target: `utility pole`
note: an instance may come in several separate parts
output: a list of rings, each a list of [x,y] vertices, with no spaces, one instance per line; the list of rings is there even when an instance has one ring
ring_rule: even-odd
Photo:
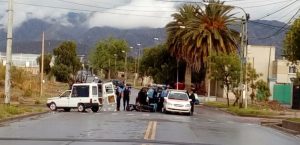
[[[140,63],[139,65],[140,53],[140,45],[142,44],[138,43],[137,45],[139,46],[138,49],[138,53],[137,66],[137,76],[139,73],[139,67]]]
[[[248,51],[248,21],[250,17],[251,16],[247,13],[246,12],[245,27],[245,52],[246,50],[245,56],[246,54],[245,59],[245,65],[246,63],[245,71],[245,75],[247,75],[247,67]],[[248,103],[247,83],[246,78],[245,80],[245,109],[247,109]]]
[[[12,37],[13,25],[13,0],[9,0],[8,3],[8,18],[7,35],[7,40],[6,57],[6,65],[5,82],[5,104],[10,104],[11,94],[11,68],[12,50],[12,43],[13,35]]]
[[[44,80],[43,76],[44,72],[44,43],[45,39],[44,32],[42,34],[42,47],[41,60],[41,64],[39,65],[41,65],[40,80],[40,97],[44,96],[43,95],[43,86]]]
[[[124,72],[124,80],[125,78],[124,83],[126,83],[127,77],[127,52],[125,50],[125,62],[124,69],[125,67]]]
[[[114,76],[115,80],[117,77],[117,71],[116,66],[117,54],[114,54],[115,58],[115,62],[114,69],[115,73],[114,71],[115,75],[115,78]]]
[[[177,60],[177,67],[176,80],[177,80],[176,87],[177,91],[179,89],[178,87],[179,83],[178,85],[179,79],[179,69],[178,71],[179,67],[179,60]]]
[[[108,78],[110,81],[111,77],[111,70],[110,59],[109,57],[109,62],[108,60],[109,66]]]

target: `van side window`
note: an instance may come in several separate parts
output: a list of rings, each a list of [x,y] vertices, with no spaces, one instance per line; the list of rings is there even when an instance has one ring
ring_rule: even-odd
[[[73,86],[72,95],[72,97],[89,97],[89,86]]]
[[[92,95],[97,95],[98,91],[96,86],[93,86],[92,89]]]
[[[106,93],[114,93],[113,86],[111,85],[105,85]]]

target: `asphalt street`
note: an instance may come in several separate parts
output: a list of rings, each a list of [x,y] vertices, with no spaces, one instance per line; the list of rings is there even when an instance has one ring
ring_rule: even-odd
[[[23,119],[11,122],[7,122],[0,124],[0,145],[94,145],[98,144],[113,145],[121,145],[172,144],[226,145],[300,145],[300,140],[299,136],[293,136],[267,127],[259,126],[259,119],[237,117],[202,106],[199,106],[194,116],[189,116],[177,114],[169,114],[142,112],[128,112],[124,111],[116,112],[105,107],[97,113],[93,113],[89,111],[86,113],[80,113],[75,110],[68,112],[53,112],[38,116]],[[132,93],[131,102],[134,103],[137,92],[136,90]]]

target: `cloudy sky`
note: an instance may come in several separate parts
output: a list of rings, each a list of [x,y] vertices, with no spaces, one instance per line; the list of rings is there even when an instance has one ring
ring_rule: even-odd
[[[25,21],[32,18],[37,18],[46,20],[46,21],[59,23],[65,25],[71,25],[67,20],[67,14],[71,12],[79,13],[84,16],[82,24],[88,27],[99,26],[108,26],[122,28],[149,27],[163,27],[172,19],[170,15],[175,12],[177,7],[184,1],[196,1],[194,0],[14,0],[15,4],[14,21],[14,26],[17,27],[21,25]],[[226,0],[226,4],[228,4],[244,8],[248,14],[249,13],[252,20],[260,19],[265,20],[276,20],[284,22],[288,22],[300,7],[300,0]],[[7,0],[0,0],[0,28],[6,26],[7,18]],[[242,16],[242,11],[236,8],[237,16]],[[203,0],[197,0],[198,3]]]

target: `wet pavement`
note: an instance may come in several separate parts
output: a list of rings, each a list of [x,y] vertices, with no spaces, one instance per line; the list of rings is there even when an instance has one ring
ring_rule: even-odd
[[[2,123],[0,129],[0,145],[94,145],[98,144],[113,145],[144,145],[149,144],[153,145],[160,144],[197,144],[201,145],[205,144],[230,145],[299,145],[300,141],[299,137],[283,133],[273,129],[265,127],[259,125],[259,120],[251,118],[243,118],[234,116],[208,108],[200,106],[194,116],[189,116],[177,114],[147,113],[149,112],[124,112],[126,111],[116,112],[108,109],[95,113],[90,112],[84,113],[80,113],[75,110],[68,112],[53,112],[12,122]],[[136,91],[132,93],[131,103],[135,102]]]

